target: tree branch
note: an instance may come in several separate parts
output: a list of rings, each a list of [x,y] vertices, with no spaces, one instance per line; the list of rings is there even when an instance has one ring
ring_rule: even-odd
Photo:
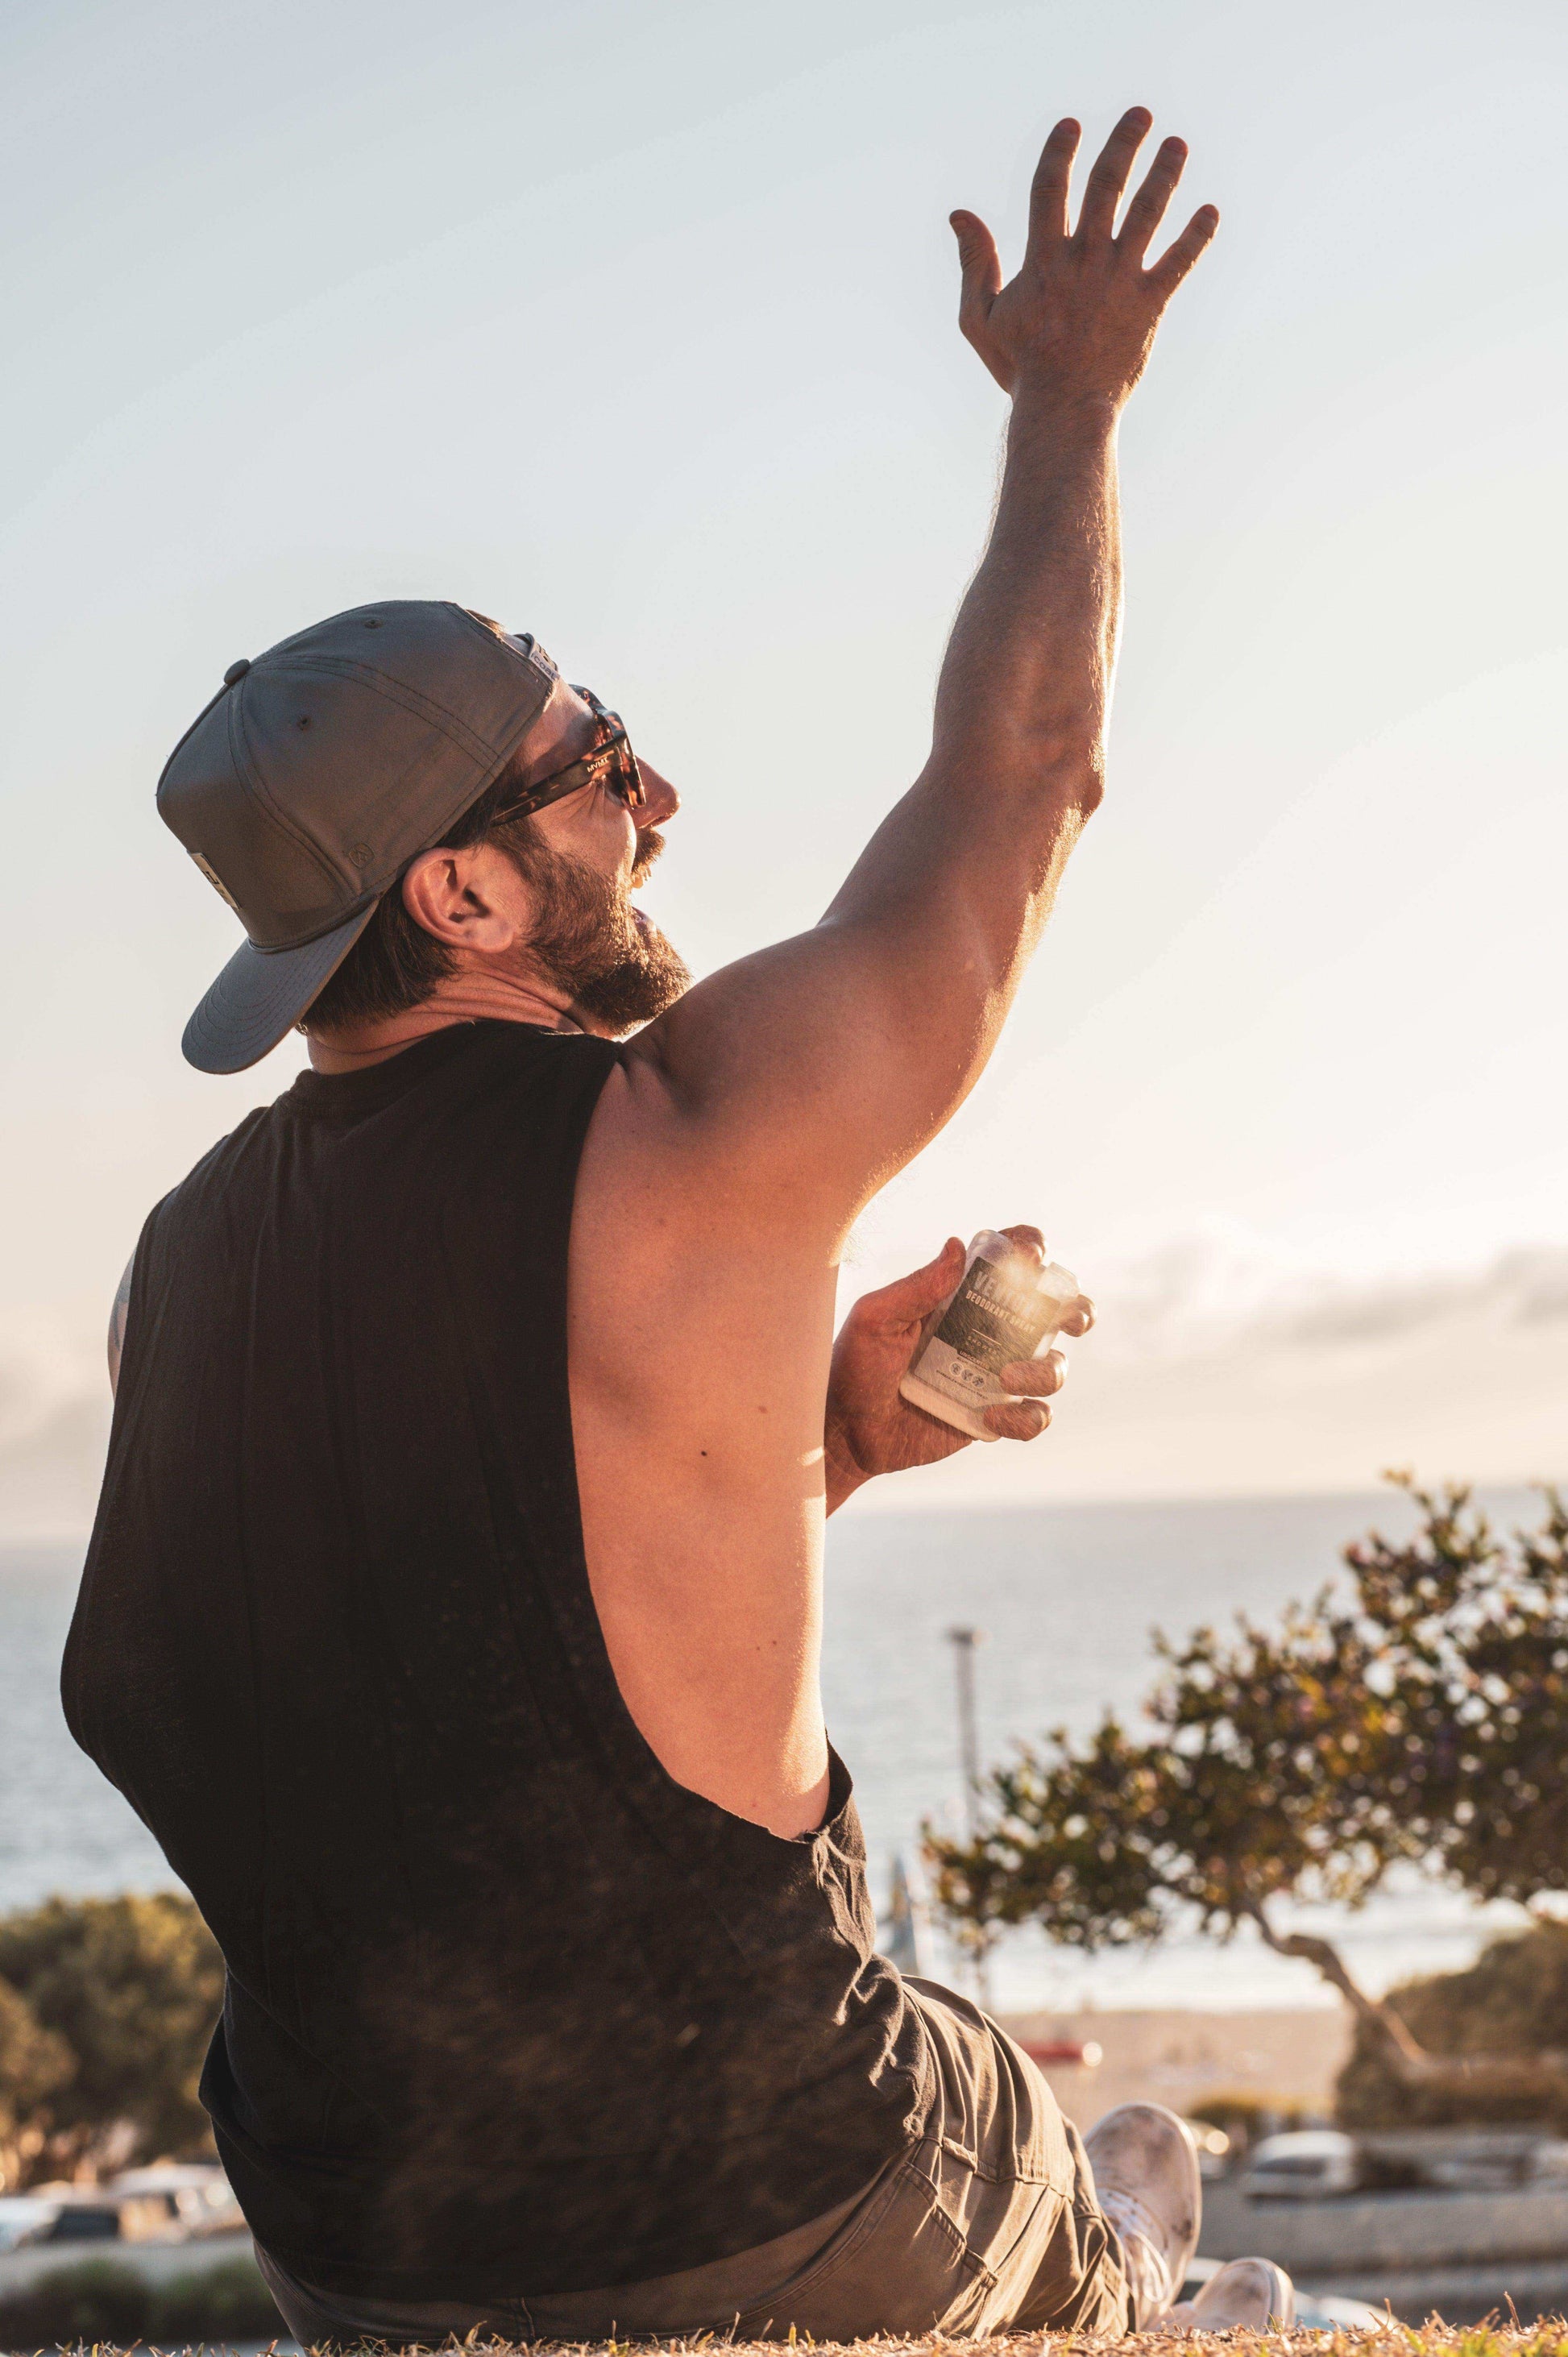
[[[1387,2044],[1395,2076],[1408,2086],[1445,2087],[1471,2097],[1515,2098],[1523,2090],[1541,2090],[1544,2083],[1568,2083],[1568,2054],[1544,2050],[1530,2054],[1435,2054],[1420,2045],[1398,2013],[1361,1991],[1334,1945],[1322,1938],[1304,1933],[1280,1934],[1271,1925],[1260,1902],[1243,1902],[1239,1911],[1253,1921],[1270,1950],[1283,1956],[1311,1963]]]
[[[1337,1949],[1327,1940],[1304,1933],[1279,1934],[1270,1922],[1261,1902],[1248,1900],[1240,1910],[1255,1924],[1268,1947],[1281,1956],[1308,1962],[1341,1994],[1359,2018],[1374,2029],[1392,2049],[1399,2075],[1413,2080],[1430,2076],[1437,2061],[1417,2043],[1405,2023],[1387,2007],[1369,1997],[1357,1984]]]

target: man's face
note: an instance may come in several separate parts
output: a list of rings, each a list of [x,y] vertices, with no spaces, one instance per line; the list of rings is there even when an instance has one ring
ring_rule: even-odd
[[[536,813],[520,862],[536,897],[538,913],[530,935],[529,953],[573,999],[573,1011],[592,1029],[617,1037],[662,1012],[689,985],[690,974],[664,935],[629,899],[664,847],[660,828],[680,808],[674,787],[639,756],[646,802],[633,810],[607,787],[590,784]],[[529,743],[528,780],[542,780],[595,747],[599,726],[588,705],[564,683],[558,683]]]

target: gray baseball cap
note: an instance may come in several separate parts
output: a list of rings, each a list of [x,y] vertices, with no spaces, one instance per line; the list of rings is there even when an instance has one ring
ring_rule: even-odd
[[[379,901],[411,857],[432,846],[497,778],[542,710],[558,674],[536,643],[449,601],[395,600],[363,606],[328,619],[229,669],[221,689],[176,746],[157,786],[158,813],[243,924],[248,936],[198,1006],[182,1036],[185,1058],[204,1072],[231,1072],[258,1061],[300,1018],[363,932]]]

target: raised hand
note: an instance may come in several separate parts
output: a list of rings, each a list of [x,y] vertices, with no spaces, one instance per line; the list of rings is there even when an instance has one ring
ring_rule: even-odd
[[[1165,138],[1116,231],[1116,214],[1135,156],[1153,122],[1146,109],[1130,109],[1116,125],[1088,178],[1076,231],[1069,228],[1069,189],[1081,128],[1070,118],[1058,124],[1047,142],[1032,183],[1027,245],[1018,274],[1004,286],[996,241],[983,221],[965,210],[950,215],[962,266],[960,328],[1004,389],[1015,396],[1039,385],[1062,395],[1123,403],[1144,369],[1164,307],[1216,232],[1219,214],[1205,204],[1151,267],[1144,260],[1182,172],[1188,150],[1179,137]]]
[[[824,1441],[829,1512],[867,1478],[938,1461],[971,1445],[970,1437],[905,1402],[897,1387],[914,1355],[924,1319],[955,1286],[962,1275],[965,1247],[954,1237],[930,1263],[892,1284],[861,1297],[847,1317],[835,1342],[826,1410]],[[987,1410],[985,1420],[998,1437],[1022,1441],[1036,1437],[1050,1421],[1048,1401],[1067,1377],[1065,1357],[1054,1349],[1041,1357],[1002,1368],[1001,1381],[1019,1397]],[[1093,1323],[1093,1304],[1081,1296],[1063,1319],[1062,1333],[1077,1339]],[[1015,1226],[1002,1231],[1043,1264],[1043,1237],[1033,1226]]]

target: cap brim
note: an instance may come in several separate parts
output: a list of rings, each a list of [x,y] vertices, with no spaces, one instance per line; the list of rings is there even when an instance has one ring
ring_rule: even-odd
[[[187,1024],[181,1045],[187,1061],[206,1073],[223,1074],[246,1069],[264,1057],[295,1025],[363,932],[379,904],[379,899],[335,930],[295,949],[265,952],[245,942],[213,983]]]

